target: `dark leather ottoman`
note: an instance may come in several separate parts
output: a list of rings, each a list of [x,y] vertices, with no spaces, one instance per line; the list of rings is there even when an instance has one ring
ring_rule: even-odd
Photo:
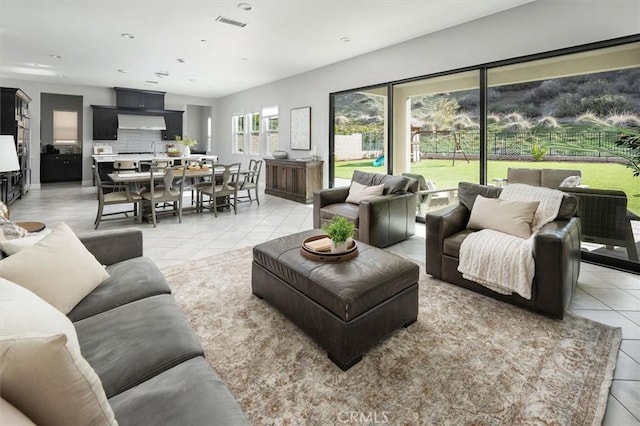
[[[410,325],[417,320],[419,267],[414,262],[358,241],[359,255],[352,260],[336,263],[331,263],[307,259],[300,254],[300,245],[306,237],[323,233],[316,229],[279,238],[257,245],[253,249],[252,280],[252,291],[258,298],[263,298],[294,322],[327,351],[331,360],[345,371],[361,360],[364,352],[397,329]]]

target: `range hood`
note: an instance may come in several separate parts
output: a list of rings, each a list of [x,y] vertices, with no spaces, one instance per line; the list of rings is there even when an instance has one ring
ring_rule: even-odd
[[[118,129],[139,130],[166,130],[165,117],[160,115],[140,115],[122,114],[118,114]]]

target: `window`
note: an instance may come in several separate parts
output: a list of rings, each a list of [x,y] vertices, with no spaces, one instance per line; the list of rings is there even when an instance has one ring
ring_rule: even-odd
[[[212,151],[211,142],[211,135],[212,127],[211,129],[212,121],[211,117],[208,117],[207,122],[207,151],[210,152]]]
[[[250,131],[249,154],[260,154],[260,139],[261,121],[261,117],[260,113],[253,113],[249,115],[251,128]]]
[[[245,153],[245,137],[244,116],[240,115],[232,116],[233,136],[233,153]]]
[[[269,154],[274,151],[279,149],[279,120],[277,116],[273,117],[267,117],[267,150]]]
[[[271,154],[275,150],[279,150],[279,128],[278,107],[276,106],[274,107],[267,107],[263,108],[262,112],[265,122],[266,144],[266,150],[267,154]]]
[[[78,111],[69,111],[53,110],[53,142],[57,145],[74,145],[78,143]]]

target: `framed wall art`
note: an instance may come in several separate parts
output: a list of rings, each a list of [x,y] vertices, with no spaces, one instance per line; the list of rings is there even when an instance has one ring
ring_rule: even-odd
[[[298,108],[292,109],[290,115],[290,144],[292,150],[311,150],[311,107],[302,107]]]

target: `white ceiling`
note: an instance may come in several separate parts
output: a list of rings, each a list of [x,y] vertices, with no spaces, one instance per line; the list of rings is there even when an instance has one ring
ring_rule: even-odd
[[[239,1],[209,0],[0,0],[0,77],[105,87],[115,86],[166,91],[170,93],[216,98],[314,69],[527,3],[534,0],[250,0],[252,11],[246,11],[238,7]],[[219,15],[248,24],[244,29],[215,21]],[[159,78],[153,73],[167,71],[169,77]],[[135,39],[123,38],[122,33],[133,34]],[[120,73],[118,69],[127,70],[127,74]],[[347,36],[350,42],[340,41]]]

